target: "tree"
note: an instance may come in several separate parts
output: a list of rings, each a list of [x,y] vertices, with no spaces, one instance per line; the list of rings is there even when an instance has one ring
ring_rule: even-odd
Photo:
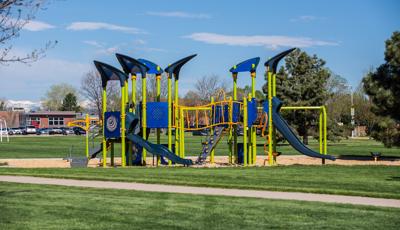
[[[81,87],[80,92],[84,98],[88,99],[89,105],[89,110],[93,110],[93,112],[101,117],[102,113],[102,94],[103,90],[102,86],[101,77],[97,71],[90,71],[84,75],[81,81]],[[107,108],[110,110],[120,110],[120,89],[119,82],[114,81],[110,81],[107,86],[106,93],[107,91]]]
[[[191,90],[189,90],[185,95],[183,99],[185,101],[183,102],[185,106],[195,106],[200,105],[201,101],[200,100],[200,96],[195,92]]]
[[[305,52],[298,49],[288,55],[285,60],[286,61],[285,66],[280,68],[277,74],[277,97],[281,99],[286,105],[295,106],[315,106],[324,105],[329,96],[326,86],[327,82],[331,75],[331,73],[325,66],[325,61],[317,57],[316,55],[310,56]],[[288,113],[286,117],[289,121],[296,129],[299,135],[303,137],[303,142],[308,145],[308,135],[310,134],[309,130],[314,126],[319,115],[312,111],[296,110]],[[267,85],[266,83],[263,87],[264,94],[268,94]]]
[[[43,10],[47,0],[4,0],[0,2],[0,46],[1,44],[0,53],[0,63],[4,64],[12,62],[29,63],[33,62],[44,56],[45,52],[50,48],[54,46],[58,41],[53,41],[47,42],[43,48],[36,49],[22,56],[12,54],[12,40],[20,36],[20,32],[22,28],[28,24],[35,16],[38,10]]]
[[[340,141],[344,137],[346,137],[350,135],[352,129],[351,120],[351,96],[352,92],[346,79],[335,73],[330,70],[330,76],[328,80],[327,79],[326,89],[329,95],[326,104],[327,111],[328,117],[328,131],[327,135],[329,140],[334,141]]]
[[[378,140],[383,142],[387,147],[396,146],[400,146],[400,97],[400,30],[393,33],[391,38],[386,41],[385,59],[385,63],[381,65],[374,71],[370,71],[363,79],[364,90],[372,101],[372,105],[371,109],[374,114],[383,118],[375,127],[375,131],[370,134]]]
[[[7,110],[7,100],[6,100],[2,98],[0,98],[0,111],[4,111]]]
[[[237,87],[237,98],[238,100],[242,100],[243,98],[249,96],[247,95],[251,94],[252,90],[250,85],[247,85],[243,88]],[[256,90],[255,93],[255,98],[258,100],[265,100],[266,97],[265,97],[264,93],[260,90]],[[230,91],[228,94],[228,95],[233,97],[233,91]]]
[[[219,89],[223,89],[226,93],[226,88],[227,88],[225,83],[221,81],[217,75],[210,75],[208,76],[203,76],[202,78],[198,79],[196,83],[195,84],[195,93],[199,96],[201,101],[204,102],[209,102],[210,98],[216,94]]]
[[[156,101],[157,97],[157,83],[156,76],[152,74],[147,76],[147,97],[153,101]],[[160,82],[160,95],[161,101],[165,101],[167,98],[168,89],[167,88],[167,77],[164,73],[161,77]]]
[[[366,126],[367,128],[367,133],[369,136],[378,122],[379,124],[379,117],[375,115],[372,111],[372,106],[373,104],[371,98],[369,98],[366,94],[364,89],[362,83],[361,83],[353,94],[354,106],[355,114],[354,118],[355,122],[357,125]]]
[[[42,101],[42,105],[46,110],[51,111],[57,110],[61,108],[62,106],[63,101],[67,94],[72,93],[73,95],[77,95],[76,90],[73,86],[66,83],[60,83],[62,84],[52,85],[50,88],[46,93],[45,97]]]
[[[72,93],[68,93],[65,97],[63,101],[62,105],[60,109],[62,111],[72,111],[79,112],[81,109],[77,102],[77,97]]]

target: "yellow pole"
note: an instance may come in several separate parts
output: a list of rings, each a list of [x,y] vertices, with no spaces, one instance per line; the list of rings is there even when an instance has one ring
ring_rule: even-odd
[[[272,133],[273,142],[272,143],[273,153],[277,154],[277,150],[276,146],[277,144],[276,133],[276,128],[277,127],[273,126]],[[276,74],[274,73],[272,73],[272,91],[273,97],[276,97]],[[274,156],[273,160],[273,164],[277,163],[276,162],[276,158]]]
[[[175,154],[179,156],[180,156],[180,151],[179,134],[180,136],[179,129],[179,106],[178,108],[179,104],[178,85],[178,79],[175,78],[174,85],[175,98],[174,102],[175,110],[175,147]]]
[[[179,139],[180,149],[179,153],[181,158],[183,158],[185,157],[184,152],[185,146],[185,142],[184,137],[185,139],[184,130],[184,126],[185,122],[184,121],[183,108],[180,108],[180,126],[180,131]]]
[[[86,146],[85,150],[86,154],[86,157],[89,158],[89,137],[90,125],[90,121],[89,116],[87,113],[85,117],[86,133]]]
[[[214,103],[214,97],[211,97],[211,103],[213,107],[214,105],[214,114],[213,112],[212,121],[213,119],[216,124],[216,119],[215,115],[216,113],[216,109],[217,109],[215,104]],[[215,149],[211,149],[213,150],[210,153],[210,163],[212,164],[214,163],[214,159]],[[210,132],[210,134],[213,139],[213,141],[215,141],[213,137],[214,133],[213,127],[211,127]]]
[[[233,140],[233,135],[232,131],[233,125],[231,125],[230,124],[228,141],[229,145],[229,163],[232,164],[233,147],[232,138]],[[229,117],[228,115],[229,123],[231,124],[233,121],[233,101],[231,96],[229,99]]]
[[[326,156],[327,152],[327,115],[325,106],[323,106],[323,117],[324,125],[323,123],[324,128],[323,126],[324,130],[324,153]]]
[[[125,108],[125,103],[126,95],[125,97],[126,91],[126,82],[124,82],[124,86],[121,89],[121,112],[120,110],[121,116],[121,157],[121,163],[122,167],[125,167],[126,165],[126,149],[125,128],[125,119],[126,115]]]
[[[252,132],[253,127],[249,125],[248,130],[245,134],[249,135],[248,136],[249,142],[248,147],[248,151],[249,155],[247,159],[249,165],[252,164],[253,154],[253,137]],[[250,94],[248,94],[247,99],[248,99],[247,106],[247,110],[249,110],[248,102],[252,101],[251,100],[252,95]],[[248,120],[248,117],[247,118]]]
[[[322,155],[323,152],[323,114],[322,107],[319,111],[319,150]]]
[[[102,103],[102,110],[103,128],[103,143],[102,147],[103,151],[103,167],[106,167],[107,153],[107,141],[105,135],[105,113],[107,110],[107,98],[106,87],[103,88]]]
[[[142,135],[143,139],[146,139],[147,125],[147,116],[146,112],[147,106],[147,88],[146,79],[146,75],[144,76],[142,76],[142,131],[143,129]],[[145,165],[146,163],[147,152],[145,148],[143,148],[142,153],[142,161]]]
[[[269,165],[273,165],[274,162],[273,157],[273,139],[275,138],[272,138],[273,132],[273,128],[272,109],[272,99],[273,95],[272,88],[272,74],[267,67],[268,86],[268,131],[268,143],[269,141],[268,150],[268,161]]]
[[[168,148],[171,152],[172,150],[172,121],[171,123],[172,117],[172,91],[171,93],[172,89],[171,78],[168,73],[167,79],[168,78],[167,84],[168,92],[168,131]],[[170,165],[172,164],[171,160],[168,160],[168,164]]]
[[[157,96],[157,102],[160,102],[161,100],[161,74],[157,74],[156,76],[156,80]],[[158,127],[157,132],[157,144],[160,144],[160,131],[161,131]],[[159,154],[158,156],[157,154],[157,165],[161,163],[160,158]]]
[[[243,115],[243,166],[247,166],[247,158],[248,150],[247,152],[248,147],[247,138],[247,131],[248,133],[247,126],[248,119],[247,114],[247,99],[245,96],[243,99],[244,114]]]
[[[238,144],[237,137],[238,127],[236,123],[234,126],[233,124],[233,150],[234,160],[237,164],[238,160],[238,151],[237,142]],[[233,78],[233,101],[236,102],[237,100],[237,73],[234,73],[232,74]],[[233,111],[234,106],[232,103],[232,113]]]
[[[132,74],[131,77],[131,102],[132,102],[134,106],[132,110],[135,111],[136,105],[136,81],[137,77],[136,74]]]

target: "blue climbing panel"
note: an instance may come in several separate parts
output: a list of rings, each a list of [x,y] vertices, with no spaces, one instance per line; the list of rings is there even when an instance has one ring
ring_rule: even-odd
[[[168,128],[168,103],[166,102],[147,102],[146,110],[147,116],[147,128]]]
[[[240,103],[238,102],[233,102],[232,120],[234,122],[239,122],[240,120]]]
[[[249,101],[247,105],[248,105],[248,127],[252,126],[256,120],[257,118],[257,102],[255,98],[252,98],[251,101]]]
[[[120,136],[120,112],[105,112],[104,117],[105,117],[104,130],[105,137],[108,139],[111,138],[119,138]]]

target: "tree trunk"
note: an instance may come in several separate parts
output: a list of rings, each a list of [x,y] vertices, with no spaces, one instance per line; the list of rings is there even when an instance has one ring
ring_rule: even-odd
[[[308,145],[308,132],[307,128],[304,128],[303,137],[303,144]]]

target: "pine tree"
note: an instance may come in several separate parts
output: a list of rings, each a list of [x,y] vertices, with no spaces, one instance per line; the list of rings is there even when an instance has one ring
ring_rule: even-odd
[[[387,147],[396,146],[400,146],[400,31],[395,31],[391,38],[386,41],[385,59],[385,63],[381,65],[374,71],[368,73],[363,80],[364,89],[373,102],[372,111],[377,115],[382,117],[371,133],[372,136],[378,140],[383,142]]]
[[[81,109],[79,105],[77,103],[77,97],[72,93],[68,93],[65,97],[63,101],[62,105],[60,109],[62,111],[72,111],[79,112]]]
[[[285,66],[280,68],[277,74],[277,96],[285,105],[296,106],[317,106],[324,105],[329,96],[326,88],[326,84],[331,74],[329,70],[325,66],[325,61],[317,57],[316,55],[310,56],[305,52],[298,49],[288,55],[285,59]],[[288,121],[297,131],[299,135],[303,137],[303,142],[308,145],[308,136],[311,134],[310,129],[315,126],[319,116],[319,114],[314,111],[297,110],[283,113]],[[267,82],[263,88],[264,93],[267,94]]]

